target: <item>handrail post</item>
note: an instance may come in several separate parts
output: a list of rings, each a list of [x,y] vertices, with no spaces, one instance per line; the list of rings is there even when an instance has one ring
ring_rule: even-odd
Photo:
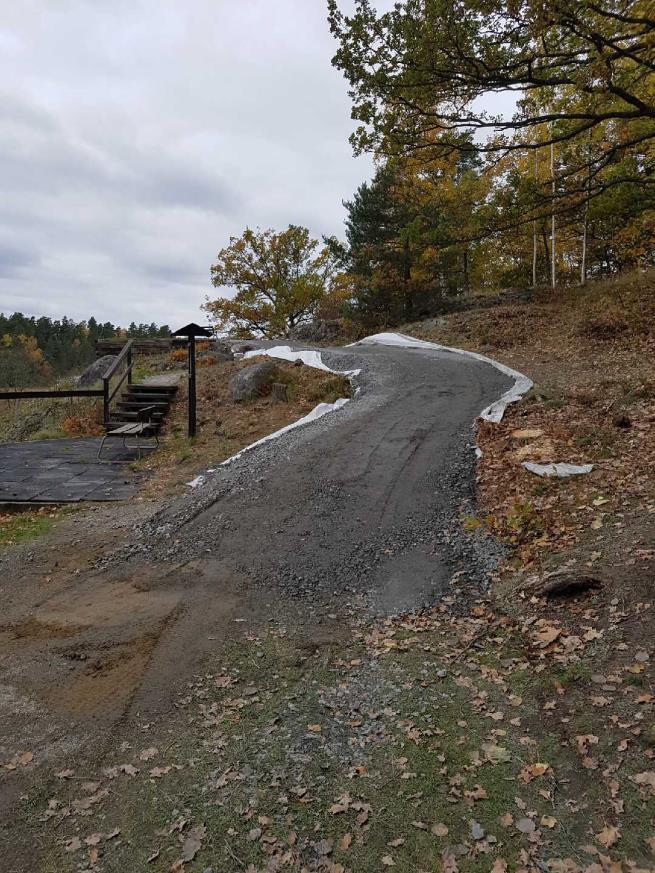
[[[109,379],[105,377],[103,380],[103,416],[104,426],[107,430],[109,426]]]
[[[132,381],[132,358],[133,340],[129,339],[122,350],[111,365],[110,365],[103,378],[103,402],[104,408],[103,413],[104,425],[106,429],[109,427],[110,415],[110,407],[111,401],[126,377],[130,385]],[[121,365],[126,362],[127,368],[113,392],[110,392],[110,380]]]

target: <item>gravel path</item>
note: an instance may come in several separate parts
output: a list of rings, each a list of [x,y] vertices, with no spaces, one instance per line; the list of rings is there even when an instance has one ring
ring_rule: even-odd
[[[174,560],[212,557],[254,586],[277,587],[290,595],[362,593],[374,612],[395,612],[433,602],[456,572],[466,573],[471,581],[480,581],[494,559],[492,545],[463,538],[454,522],[472,499],[474,482],[473,423],[478,413],[510,387],[510,380],[490,366],[453,353],[377,346],[325,351],[324,360],[336,370],[362,369],[355,381],[357,398],[340,410],[243,455],[237,461],[207,476],[207,483],[172,504],[142,528],[135,550]]]

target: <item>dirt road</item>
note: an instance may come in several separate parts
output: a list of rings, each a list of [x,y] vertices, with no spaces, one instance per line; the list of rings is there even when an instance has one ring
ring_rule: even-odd
[[[342,617],[353,612],[394,613],[432,602],[464,573],[468,585],[480,584],[493,558],[493,544],[462,537],[456,519],[471,506],[474,483],[473,422],[478,413],[508,388],[511,381],[489,365],[450,353],[370,346],[329,351],[324,360],[335,369],[361,368],[356,398],[339,411],[253,451],[207,477],[207,484],[161,508],[141,503],[74,516],[41,541],[4,554],[0,566],[4,615],[0,639],[3,679],[0,713],[3,760],[29,751],[30,765],[9,771],[1,808],[5,821],[40,766],[70,766],[72,761],[101,761],[109,745],[131,740],[135,725],[164,717],[178,691],[223,644],[282,615],[300,627],[312,643],[339,637]]]

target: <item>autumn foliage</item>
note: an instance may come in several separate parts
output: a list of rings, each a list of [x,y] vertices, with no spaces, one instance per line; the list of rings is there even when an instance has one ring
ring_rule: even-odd
[[[317,307],[329,292],[335,262],[327,248],[319,249],[319,243],[311,238],[306,228],[290,225],[285,231],[261,230],[254,231],[247,228],[240,238],[232,237],[229,246],[219,252],[216,263],[211,267],[212,283],[219,288],[234,288],[236,292],[233,297],[221,296],[205,304],[205,308],[215,320],[217,328],[223,331],[228,330],[237,336],[261,335],[271,337],[282,335],[311,318]]]

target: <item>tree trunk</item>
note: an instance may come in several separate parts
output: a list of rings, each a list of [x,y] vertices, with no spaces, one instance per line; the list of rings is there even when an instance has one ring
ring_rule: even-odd
[[[468,246],[465,246],[463,253],[463,275],[464,293],[468,296],[470,290],[469,279],[469,255]]]
[[[535,288],[537,284],[538,244],[537,219],[533,218],[533,241],[532,264],[532,287]],[[538,179],[538,150],[534,149],[534,175],[535,183]]]
[[[285,383],[273,383],[271,387],[271,399],[273,403],[284,403],[288,402],[287,387]]]
[[[413,303],[410,283],[411,279],[411,271],[410,248],[409,240],[405,238],[404,245],[403,274],[404,296],[404,300],[405,318],[410,321],[413,314]]]
[[[586,283],[587,246],[588,220],[588,199],[585,203],[583,221],[582,242],[580,283],[583,287]]]
[[[550,161],[551,175],[552,195],[551,218],[551,284],[552,288],[556,288],[557,278],[557,269],[556,265],[557,261],[556,244],[556,225],[555,204],[556,190],[555,167],[555,160],[554,143],[550,144]]]
[[[542,225],[542,241],[544,252],[544,257],[546,268],[546,277],[551,273],[551,268],[550,251],[546,227]]]
[[[592,134],[590,129],[589,135],[588,152],[587,156],[589,165],[587,174],[586,197],[584,207],[581,264],[581,270],[580,283],[582,287],[586,284],[587,262],[587,245],[588,223],[588,217],[589,201],[591,181],[591,168],[590,164],[591,154],[591,140]]]

